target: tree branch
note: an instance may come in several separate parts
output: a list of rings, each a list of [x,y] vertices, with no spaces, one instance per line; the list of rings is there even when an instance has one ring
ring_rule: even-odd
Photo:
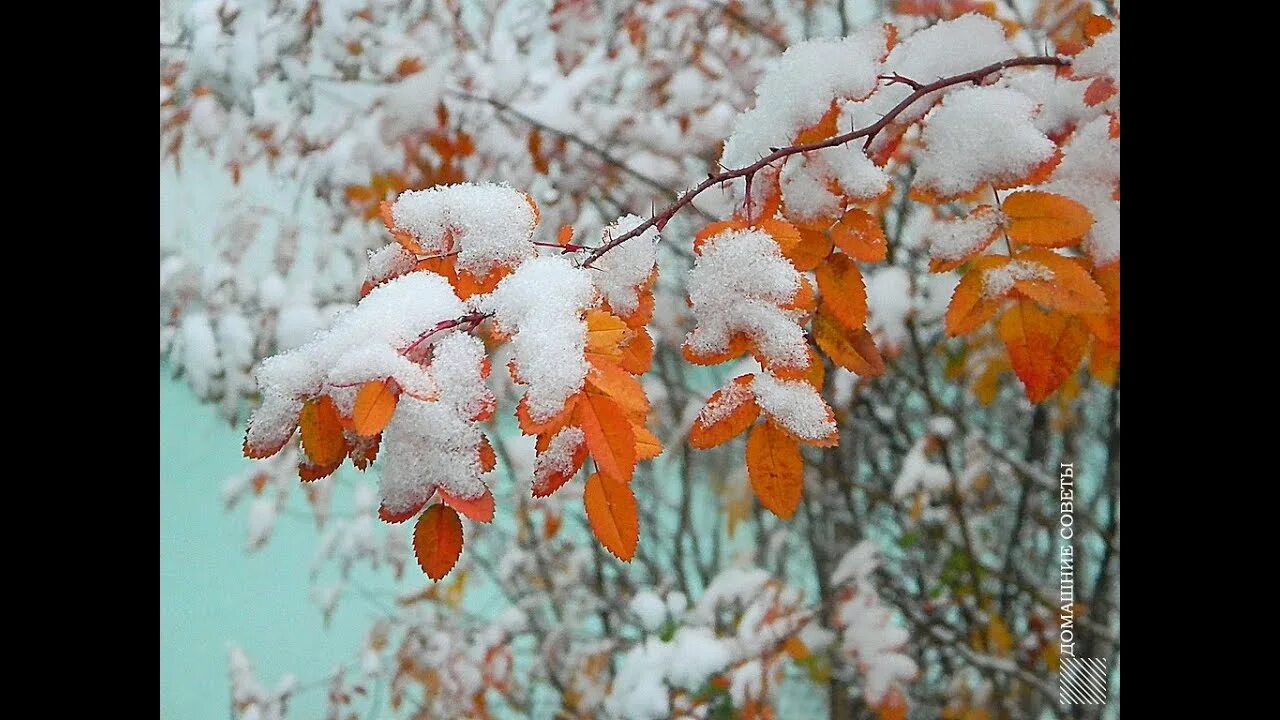
[[[606,252],[654,227],[661,231],[676,213],[692,202],[697,196],[711,187],[742,177],[749,178],[772,163],[796,154],[839,146],[864,137],[869,141],[913,104],[930,93],[952,86],[972,82],[979,82],[991,75],[1011,67],[1043,65],[1066,66],[1070,60],[1054,56],[1033,56],[1014,58],[991,64],[970,72],[943,78],[931,83],[921,85],[872,125],[824,140],[775,149],[756,162],[744,167],[711,174],[699,184],[679,195],[676,200],[631,230],[596,248],[583,263],[583,267],[589,267]],[[904,78],[891,82],[904,82]]]

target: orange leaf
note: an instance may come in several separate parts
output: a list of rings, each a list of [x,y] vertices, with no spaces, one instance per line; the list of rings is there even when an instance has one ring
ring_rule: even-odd
[[[629,418],[643,422],[649,411],[650,405],[642,385],[635,377],[614,363],[592,359],[589,362],[589,370],[586,381],[589,386],[615,400],[624,410]]]
[[[405,511],[398,513],[394,513],[390,511],[384,506],[379,507],[378,515],[381,520],[389,524],[397,524],[402,523],[413,517],[419,513],[426,502],[430,500],[430,495],[420,503],[412,506]]]
[[[795,248],[802,240],[799,229],[787,221],[777,218],[768,218],[758,222],[757,227],[769,235],[776,241],[784,255]]]
[[[682,346],[682,355],[689,362],[700,365],[710,365],[719,364],[738,357],[750,350],[752,346],[750,339],[743,333],[737,332],[731,337],[727,351],[705,355],[700,355],[689,346],[687,342]]]
[[[962,336],[972,332],[992,318],[998,312],[1003,296],[986,297],[985,276],[987,271],[1002,267],[1010,262],[1010,258],[1002,255],[988,255],[977,258],[970,269],[962,278],[954,291],[946,313],[945,323],[948,336]]]
[[[490,292],[497,286],[499,282],[513,271],[510,267],[500,266],[494,268],[482,278],[477,277],[466,271],[455,273],[456,280],[452,283],[460,299],[466,299],[472,296]]]
[[[1025,386],[1027,398],[1034,403],[1041,402],[1054,392],[1079,365],[1088,344],[1089,334],[1082,320],[1059,313],[1046,313],[1032,302],[1020,301],[1002,315],[999,325],[999,332],[1006,345],[1013,369]]]
[[[800,240],[791,249],[783,248],[783,255],[788,258],[797,269],[802,272],[811,270],[818,266],[832,252],[832,241],[826,234],[820,231],[805,229],[798,229]]]
[[[486,487],[482,495],[474,498],[460,498],[449,493],[443,488],[437,488],[441,501],[458,512],[474,521],[485,523],[491,522],[494,516],[495,506],[493,495],[490,490]]]
[[[846,327],[851,329],[864,327],[867,319],[867,298],[865,284],[858,268],[846,254],[833,254],[815,271],[823,309]]]
[[[690,446],[697,449],[707,449],[721,444],[744,432],[759,417],[760,409],[751,390],[754,374],[747,374],[733,379],[731,383],[713,393],[704,405],[694,422],[689,435]]]
[[[745,229],[748,225],[745,219],[734,218],[729,220],[713,222],[704,227],[695,234],[693,244],[693,249],[695,254],[699,254],[702,246],[705,242],[725,231]]]
[[[946,221],[937,226],[930,239],[934,255],[930,261],[929,270],[935,273],[947,272],[958,268],[983,252],[1004,230],[1004,219],[998,209],[990,205],[982,205],[970,211],[967,216]]]
[[[1093,276],[1095,280],[1103,290],[1108,302],[1108,312],[1104,315],[1086,315],[1084,318],[1092,333],[1102,342],[1115,345],[1120,343],[1120,266],[1117,262],[1111,265],[1095,270]]]
[[[438,581],[447,575],[456,563],[463,546],[463,530],[460,518],[454,510],[443,504],[434,504],[421,515],[414,529],[413,546],[418,563],[428,577]]]
[[[779,307],[785,310],[798,310],[803,313],[811,313],[816,307],[817,303],[817,299],[814,292],[813,286],[804,275],[799,276],[800,286],[791,300]]]
[[[532,496],[537,497],[544,497],[552,494],[579,472],[587,457],[587,446],[584,441],[575,447],[567,467],[556,469],[551,469],[543,475],[536,473],[532,485]],[[544,434],[538,436],[536,444],[536,452],[540,455],[546,451],[556,433]]]
[[[819,347],[837,364],[862,377],[871,377],[879,375],[885,371],[884,362],[871,334],[862,326],[850,330],[828,312],[825,305],[820,308],[813,321],[813,336]]]
[[[637,503],[633,491],[626,481],[601,473],[594,473],[588,478],[584,491],[584,503],[588,519],[594,534],[604,547],[621,560],[630,561],[634,555],[639,539],[639,523]]]
[[[831,236],[836,246],[851,257],[863,262],[879,262],[885,260],[887,255],[887,241],[879,220],[864,210],[857,208],[849,210],[831,230]]]
[[[828,139],[836,134],[840,108],[836,100],[832,100],[828,109],[817,123],[802,130],[797,136],[794,144],[806,144]]]
[[[352,413],[352,423],[354,431],[359,435],[367,437],[381,433],[392,417],[398,401],[399,387],[393,378],[380,381],[369,381],[364,384],[357,395]]]
[[[340,464],[347,452],[347,447],[343,432],[341,417],[335,403],[329,395],[322,395],[305,403],[300,416],[301,437],[303,449],[313,465],[325,467]]]
[[[601,473],[625,482],[630,480],[634,471],[636,460],[635,435],[632,426],[622,408],[614,400],[602,395],[588,394],[577,404],[575,414],[578,426],[583,430],[589,451]]]
[[[1084,206],[1072,199],[1059,195],[1037,191],[1025,191],[1011,194],[1003,201],[1002,210],[1010,221],[1007,231],[1009,238],[1015,242],[1046,247],[1063,247],[1078,243],[1093,224],[1092,215]]]
[[[622,348],[622,353],[619,363],[624,369],[633,374],[638,375],[646,373],[651,367],[654,347],[652,339],[645,328],[641,327],[634,330],[634,334]]]
[[[751,486],[763,506],[781,519],[789,519],[794,515],[801,498],[803,487],[803,462],[798,444],[790,435],[770,421],[754,426],[748,438],[746,452],[746,459]]]
[[[632,427],[636,440],[636,455],[638,461],[649,460],[657,457],[661,454],[663,449],[660,439],[650,431],[645,426],[632,423]]]
[[[527,404],[527,396],[522,397],[516,407],[516,416],[520,427],[524,435],[536,435],[549,432],[553,435],[568,422],[577,404],[584,394],[580,392],[568,398],[562,410],[550,418],[541,422],[535,422],[529,412]]]
[[[609,312],[598,310],[591,310],[586,314],[587,332],[586,351],[588,355],[594,355],[607,360],[618,361],[622,355],[621,345],[628,339],[632,332],[623,320]]]
[[[482,439],[478,451],[478,461],[482,471],[487,473],[493,470],[497,461],[495,452],[487,436],[482,435]]]
[[[1113,386],[1117,380],[1120,360],[1120,345],[1107,345],[1095,337],[1092,344],[1089,369],[1092,376],[1100,382],[1109,386]]]
[[[1103,290],[1081,265],[1069,258],[1043,248],[1033,248],[1015,256],[1015,260],[1041,265],[1052,273],[1052,278],[1027,277],[1016,279],[1014,289],[1024,296],[1052,310],[1057,310],[1071,315],[1105,313],[1107,309],[1107,299]]]
[[[325,465],[314,464],[305,460],[298,465],[298,472],[300,480],[304,482],[311,482],[328,476],[338,469],[342,461],[342,457],[339,460]]]

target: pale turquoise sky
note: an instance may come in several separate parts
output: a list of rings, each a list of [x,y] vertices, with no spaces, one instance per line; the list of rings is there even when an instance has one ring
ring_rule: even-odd
[[[315,545],[315,529],[302,515],[306,511],[301,493],[293,493],[290,506],[299,516],[279,518],[271,543],[251,556],[244,551],[246,507],[225,512],[219,495],[224,480],[251,463],[240,455],[242,429],[229,427],[209,406],[202,406],[186,386],[167,377],[167,367],[160,370],[160,719],[165,720],[228,720],[227,642],[235,642],[247,652],[262,683],[274,688],[283,672],[292,672],[308,687],[291,705],[291,717],[310,718],[323,716],[324,685],[315,686],[336,664],[351,659],[370,623],[374,607],[352,593],[340,604],[330,627],[325,630],[318,607],[310,599],[308,573]]]

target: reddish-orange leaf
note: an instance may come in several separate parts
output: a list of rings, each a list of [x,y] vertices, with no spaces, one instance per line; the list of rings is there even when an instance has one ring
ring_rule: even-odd
[[[637,461],[649,460],[658,457],[662,452],[663,448],[660,439],[643,425],[633,422],[632,427],[636,440],[635,444]]]
[[[570,225],[562,225],[557,234],[557,244],[562,246],[567,245],[571,242],[574,236],[574,228]]]
[[[900,690],[895,687],[889,690],[875,708],[878,720],[907,720],[908,714],[908,705]],[[977,713],[965,713],[964,717],[978,717]]]
[[[884,361],[870,333],[862,326],[852,329],[847,327],[828,312],[824,304],[815,315],[812,328],[814,340],[833,362],[862,377],[872,377],[881,374],[885,369]]]
[[[788,258],[797,269],[802,272],[812,270],[827,257],[832,253],[832,241],[823,231],[799,228],[798,232],[800,239],[790,250],[783,248],[783,255]]]
[[[301,437],[303,449],[313,465],[324,467],[341,463],[347,452],[347,447],[343,432],[341,416],[332,398],[327,395],[322,395],[305,403],[300,416]]]
[[[800,280],[799,287],[792,299],[788,302],[780,306],[783,310],[797,310],[803,313],[809,313],[815,310],[817,305],[817,298],[815,294],[813,286],[805,276],[801,275],[798,280]]]
[[[420,517],[414,529],[413,544],[418,563],[427,576],[436,581],[446,576],[456,563],[463,546],[463,528],[458,514],[450,507],[437,503],[428,508]]]
[[[522,397],[516,407],[516,417],[524,435],[536,435],[549,432],[553,434],[565,425],[570,419],[577,404],[585,394],[581,392],[569,397],[563,409],[552,417],[540,422],[535,422],[529,412],[527,404],[527,397]]]
[[[395,513],[389,510],[384,506],[380,505],[378,515],[381,520],[389,524],[397,524],[402,523],[415,516],[432,497],[429,496],[421,502],[412,506],[403,512]]]
[[[986,284],[986,271],[1003,267],[1010,262],[1010,258],[1002,255],[988,255],[977,258],[970,269],[962,278],[954,291],[946,313],[945,322],[947,333],[951,336],[962,336],[972,332],[987,322],[998,312],[1004,292],[988,298]]]
[[[398,383],[392,377],[382,381],[377,380],[366,382],[357,395],[352,413],[352,425],[355,432],[359,435],[367,437],[381,433],[391,419],[398,401],[399,391]]]
[[[381,433],[368,437],[362,437],[358,435],[347,435],[348,449],[347,455],[351,460],[354,466],[362,471],[367,469],[371,463],[375,460],[380,447]]]
[[[1021,300],[1003,314],[999,324],[999,332],[1006,345],[1013,369],[1024,385],[1028,399],[1035,403],[1041,402],[1054,392],[1080,364],[1089,341],[1089,333],[1082,320],[1056,312],[1044,312],[1032,302]]]
[[[828,109],[817,123],[802,130],[797,136],[794,144],[806,144],[828,139],[836,134],[840,107],[833,99]]]
[[[846,212],[839,222],[831,230],[831,236],[836,246],[849,256],[863,262],[881,262],[887,257],[887,241],[879,220],[866,211],[858,208],[853,208]]]
[[[482,435],[482,439],[478,451],[478,459],[482,472],[491,472],[496,466],[496,454],[487,436]]]
[[[472,296],[489,293],[497,286],[499,282],[513,271],[510,267],[501,266],[493,268],[485,277],[479,278],[466,271],[455,273],[453,284],[460,299],[466,299]]]
[[[1110,77],[1100,77],[1094,79],[1086,89],[1084,96],[1084,103],[1088,106],[1095,106],[1105,101],[1118,93],[1115,83]]]
[[[650,405],[642,385],[635,377],[614,363],[606,361],[600,361],[593,358],[589,360],[589,370],[586,380],[587,384],[596,391],[612,398],[626,413],[629,418],[643,422],[649,411]]]
[[[825,364],[812,346],[808,348],[810,359],[810,367],[805,379],[821,393],[825,380]]]
[[[864,327],[867,319],[867,298],[865,285],[859,269],[847,255],[835,253],[816,269],[816,276],[819,290],[821,294],[821,303],[826,312],[838,320],[846,327],[851,329]]]
[[[750,482],[753,490],[763,506],[782,519],[790,519],[794,514],[800,501],[803,489],[803,462],[798,444],[790,435],[770,421],[755,425],[747,439],[746,460]]]
[[[730,230],[741,230],[748,226],[746,219],[736,218],[728,220],[713,222],[704,227],[695,234],[693,244],[693,249],[696,254],[700,252],[702,245],[707,241],[723,232]]]
[[[603,473],[594,473],[588,478],[584,491],[584,503],[589,523],[596,537],[606,549],[623,561],[631,561],[639,541],[639,523],[637,503],[633,491],[627,482]]]
[[[495,505],[493,496],[487,486],[482,494],[473,498],[460,498],[449,493],[443,488],[437,488],[441,501],[458,512],[474,521],[485,523],[491,522],[494,515]]]
[[[623,347],[619,363],[624,369],[633,374],[640,375],[648,372],[651,367],[654,347],[652,339],[646,330],[642,327],[634,330],[632,336]]]
[[[314,464],[305,460],[300,463],[298,467],[298,472],[300,480],[304,482],[309,482],[329,476],[341,466],[341,457],[339,460],[325,465]]]
[[[1093,40],[1111,30],[1114,25],[1110,19],[1102,15],[1093,14],[1086,19],[1083,25],[1083,33],[1087,40],[1092,44]]]
[[[742,433],[754,423],[761,411],[750,388],[755,374],[747,374],[736,378],[729,384],[714,392],[704,405],[694,422],[689,435],[690,446],[697,449],[707,449],[721,444]]]
[[[603,395],[589,394],[576,404],[575,415],[577,424],[584,432],[588,449],[600,472],[622,481],[629,482],[634,471],[636,460],[635,435],[631,424],[622,408],[613,400]]]
[[[1025,191],[1011,194],[1003,201],[1002,210],[1009,220],[1007,231],[1009,238],[1015,242],[1046,247],[1063,247],[1078,243],[1093,225],[1093,218],[1087,208],[1069,197],[1038,191]]]
[[[621,346],[633,332],[622,319],[609,312],[601,310],[591,310],[586,314],[587,329],[586,353],[605,360],[616,361],[622,357]]]
[[[727,350],[723,352],[702,355],[693,350],[687,343],[682,346],[682,355],[689,362],[700,365],[715,365],[734,359],[751,350],[752,344],[749,338],[744,333],[733,333]]]
[[[585,442],[576,445],[567,467],[557,470],[552,470],[540,477],[536,472],[532,485],[532,496],[537,497],[543,497],[551,495],[569,480],[576,475],[586,460],[588,450]],[[555,434],[542,434],[537,437],[535,448],[538,455],[546,452]]]
[[[1050,309],[1073,315],[1103,313],[1107,312],[1107,299],[1103,290],[1082,266],[1072,259],[1043,248],[1032,248],[1015,256],[1015,260],[1042,266],[1050,271],[1052,278],[1033,275],[1020,277],[1014,281],[1014,289],[1024,296]]]

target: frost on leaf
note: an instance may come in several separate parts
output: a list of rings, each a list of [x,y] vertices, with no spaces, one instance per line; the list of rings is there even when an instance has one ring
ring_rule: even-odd
[[[697,449],[707,449],[721,444],[739,435],[754,423],[760,412],[752,388],[754,374],[747,374],[734,379],[711,395],[695,419],[689,438],[690,445]]]
[[[535,248],[530,241],[537,223],[536,211],[525,195],[509,187],[490,183],[478,184],[464,183],[402,193],[392,207],[389,228],[394,232],[407,233],[418,255],[431,257],[457,253],[457,267],[480,279],[499,266],[515,264],[532,256]]]
[[[933,222],[925,231],[925,239],[929,244],[931,259],[930,270],[934,272],[944,272],[955,269],[987,248],[1001,233],[1005,219],[1000,210],[987,204],[977,207],[965,217]]]
[[[702,247],[688,280],[689,298],[698,324],[686,339],[686,350],[696,356],[716,356],[731,352],[735,338],[744,338],[752,344],[763,362],[769,366],[803,369],[808,366],[809,358],[803,330],[797,322],[797,314],[782,307],[792,301],[801,289],[802,279],[795,267],[783,256],[775,239],[761,230],[726,230],[709,239]]]
[[[438,487],[456,499],[477,500],[490,492],[481,477],[487,472],[481,450],[485,442],[482,430],[472,419],[494,401],[483,379],[484,343],[472,336],[459,333],[448,336],[437,343],[430,367],[441,386],[437,399],[429,402],[403,396],[384,433],[379,485],[383,511],[394,517],[413,513],[427,503]]]
[[[882,58],[886,51],[888,33],[883,26],[874,26],[840,39],[815,39],[789,47],[768,69],[757,87],[755,106],[737,117],[721,158],[721,164],[731,169],[755,162],[767,148],[788,145],[804,129],[822,121],[834,98],[861,99],[875,91]]]
[[[659,235],[655,228],[651,227],[643,233],[614,248],[597,260],[593,266],[598,272],[593,275],[596,286],[611,309],[621,317],[628,317],[638,310],[643,286],[647,284],[655,268]],[[604,229],[602,243],[622,235],[638,226],[643,220],[639,217],[629,213]]]
[[[830,446],[835,444],[837,437],[837,428],[832,411],[811,383],[804,380],[792,381],[779,379],[766,372],[755,375],[751,388],[761,409],[780,427],[784,429],[801,442],[819,446]]]
[[[480,310],[493,313],[499,327],[515,333],[511,342],[518,379],[528,385],[525,396],[528,413],[535,422],[545,421],[561,411],[567,399],[582,389],[589,368],[585,356],[587,326],[582,314],[593,304],[594,288],[587,271],[578,268],[562,257],[539,257],[523,263],[513,274],[502,280],[493,292],[479,299]]]
[[[918,155],[919,168],[913,183],[912,194],[919,199],[936,202],[955,198],[988,186],[1006,188],[1039,182],[1046,178],[1059,159],[1058,147],[1032,122],[1038,107],[1032,99],[1015,90],[997,87],[971,87],[957,90],[947,95],[942,104],[926,120],[921,136],[923,148]]]

